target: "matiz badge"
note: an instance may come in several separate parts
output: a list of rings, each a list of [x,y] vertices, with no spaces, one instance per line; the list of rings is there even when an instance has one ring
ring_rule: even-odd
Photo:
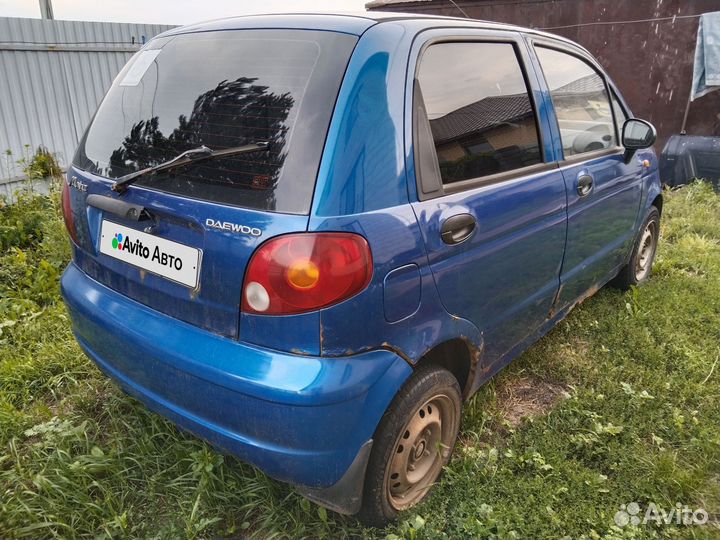
[[[262,232],[259,228],[251,227],[245,225],[224,221],[215,220],[211,218],[206,218],[206,226],[217,229],[226,230],[232,232],[249,235],[257,237],[261,236]]]
[[[67,184],[71,187],[72,187],[82,192],[87,192],[87,183],[81,181],[76,177],[78,176],[72,176],[67,180]]]

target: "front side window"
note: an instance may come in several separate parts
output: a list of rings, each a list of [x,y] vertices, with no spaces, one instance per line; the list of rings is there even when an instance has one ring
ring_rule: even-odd
[[[564,52],[537,46],[536,50],[550,93],[559,126],[564,153],[566,157],[609,148],[617,145],[610,102],[605,85],[604,80],[595,69],[582,59]]]
[[[526,83],[514,46],[508,43],[467,42],[463,43],[443,43],[430,46],[422,57],[417,75],[436,152],[443,185],[478,178],[542,163],[536,118]]]

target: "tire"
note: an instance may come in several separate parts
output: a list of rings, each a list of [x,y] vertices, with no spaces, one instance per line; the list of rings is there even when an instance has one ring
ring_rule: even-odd
[[[374,436],[373,446],[366,473],[362,506],[357,518],[366,525],[380,527],[395,519],[398,514],[423,500],[449,460],[459,432],[462,402],[461,392],[456,378],[447,370],[438,366],[429,365],[418,368],[399,391],[381,420]]]
[[[656,207],[651,207],[648,213],[638,236],[633,246],[633,250],[629,261],[627,265],[621,269],[618,275],[612,283],[616,287],[623,290],[626,290],[647,280],[651,273],[651,270],[657,250],[659,235],[660,215]]]

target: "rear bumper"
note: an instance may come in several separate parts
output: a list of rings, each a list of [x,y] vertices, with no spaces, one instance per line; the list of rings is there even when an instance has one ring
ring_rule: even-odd
[[[150,408],[211,443],[259,467],[272,477],[306,488],[322,490],[338,483],[370,438],[390,402],[411,371],[407,363],[390,351],[378,350],[347,357],[327,358],[294,355],[265,349],[215,335],[162,314],[113,291],[94,281],[71,263],[62,276],[62,292],[71,315],[74,332],[80,345],[102,370]]]

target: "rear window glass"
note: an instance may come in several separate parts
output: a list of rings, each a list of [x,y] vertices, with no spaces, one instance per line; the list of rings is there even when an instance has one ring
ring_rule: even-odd
[[[339,87],[357,37],[337,33],[299,30],[240,30],[179,35],[156,39],[132,59],[115,80],[81,142],[73,163],[81,170],[109,178],[116,178],[171,159],[184,151],[204,145],[215,150],[262,142],[269,142],[268,150],[201,162],[164,174],[138,180],[137,185],[195,198],[256,209],[293,213],[308,213],[325,137]]]

